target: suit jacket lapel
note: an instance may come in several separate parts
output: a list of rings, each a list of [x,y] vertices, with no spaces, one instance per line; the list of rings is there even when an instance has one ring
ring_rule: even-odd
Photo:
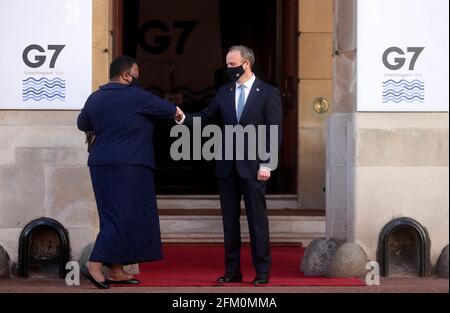
[[[260,80],[256,79],[252,86],[241,116],[240,121],[243,121],[250,111],[252,106],[256,103],[257,98],[258,99],[260,92],[259,81]]]

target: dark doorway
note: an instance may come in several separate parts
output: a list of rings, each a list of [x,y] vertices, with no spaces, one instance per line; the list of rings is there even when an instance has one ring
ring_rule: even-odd
[[[178,104],[186,112],[196,112],[206,107],[219,87],[228,81],[224,71],[226,53],[230,46],[238,44],[247,45],[254,50],[256,60],[254,71],[257,77],[277,87],[283,95],[283,143],[279,158],[278,169],[274,172],[268,187],[268,193],[277,194],[296,194],[297,176],[297,91],[298,81],[297,68],[298,50],[297,46],[298,32],[298,0],[251,0],[247,1],[229,0],[168,0],[163,2],[156,0],[115,0],[115,10],[114,55],[125,54],[136,57],[140,65],[143,87]],[[175,161],[170,158],[170,146],[176,139],[169,136],[173,121],[157,121],[155,136],[157,169],[155,174],[157,193],[162,194],[217,194],[217,187],[214,175],[214,161]]]

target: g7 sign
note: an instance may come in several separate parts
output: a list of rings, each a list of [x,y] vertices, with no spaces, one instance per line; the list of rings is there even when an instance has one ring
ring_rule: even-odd
[[[172,35],[168,34],[163,36],[159,35],[154,37],[154,42],[158,45],[153,45],[148,42],[147,34],[150,30],[155,29],[160,31],[164,33],[171,33],[171,29],[166,24],[161,21],[155,20],[150,20],[142,25],[139,30],[138,39],[140,46],[145,50],[150,53],[157,54],[164,52],[168,48],[170,44],[172,39]],[[187,40],[189,36],[197,24],[197,21],[173,21],[173,29],[182,29],[182,32],[177,41],[176,48],[176,54],[182,54]]]
[[[406,59],[405,57],[400,57],[394,58],[395,64],[390,63],[388,59],[391,54],[395,53],[398,55],[405,55],[404,51],[398,47],[391,47],[386,50],[383,54],[382,60],[386,68],[393,70],[399,70],[405,65]],[[414,70],[416,62],[418,58],[421,53],[426,47],[407,47],[407,53],[413,53],[408,69],[411,71]]]
[[[45,49],[41,46],[36,44],[31,44],[24,49],[22,56],[24,63],[29,67],[34,68],[38,68],[42,66],[45,62],[47,57],[45,53]],[[65,46],[66,45],[48,45],[47,48],[49,50],[53,50],[54,52],[52,56],[50,61],[49,68],[54,68],[59,55]],[[34,56],[34,61],[29,59],[29,54],[33,49],[39,52],[44,54]]]

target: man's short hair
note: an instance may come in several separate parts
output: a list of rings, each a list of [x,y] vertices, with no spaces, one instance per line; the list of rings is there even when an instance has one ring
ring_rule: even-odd
[[[136,59],[126,55],[122,55],[113,60],[110,65],[109,76],[110,80],[111,79],[120,75],[123,71],[130,70],[133,65],[133,64],[137,64],[137,63]]]
[[[234,50],[240,51],[242,58],[249,61],[252,68],[255,62],[255,59],[253,51],[248,47],[241,45],[236,45],[229,48],[228,52],[230,52]]]

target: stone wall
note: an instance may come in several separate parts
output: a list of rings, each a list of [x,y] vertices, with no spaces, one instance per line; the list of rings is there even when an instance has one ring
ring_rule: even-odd
[[[448,113],[354,113],[352,114],[333,114],[328,121],[327,136],[327,210],[327,237],[344,241],[357,243],[364,248],[370,259],[375,260],[378,238],[382,228],[391,220],[400,217],[409,217],[416,220],[427,229],[431,240],[431,260],[434,264],[449,240],[449,142]]]
[[[0,116],[0,188],[0,243],[7,251],[13,262],[17,261],[19,237],[22,230],[30,221],[43,216],[58,220],[68,231],[71,242],[72,255],[78,256],[86,244],[94,239],[95,205],[88,171],[86,164],[87,153],[84,143],[84,136],[76,127],[77,112],[1,111]]]
[[[357,243],[364,249],[371,260],[375,260],[379,234],[384,226],[393,219],[404,216],[415,219],[428,230],[431,241],[431,260],[434,264],[442,250],[449,242],[449,198],[448,187],[449,138],[448,113],[356,113],[356,0],[335,0],[335,54],[333,58],[334,103],[333,112],[327,120],[326,135],[326,225],[327,237],[341,241]]]

